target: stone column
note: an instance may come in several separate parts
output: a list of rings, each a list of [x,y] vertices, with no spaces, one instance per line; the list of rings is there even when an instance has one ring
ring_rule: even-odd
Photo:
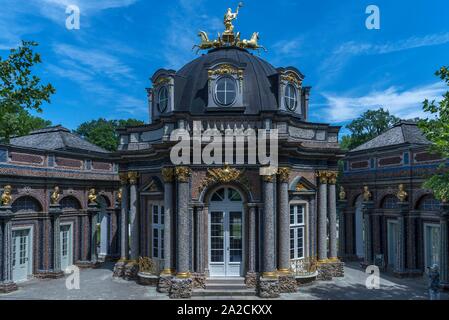
[[[120,252],[120,257],[119,261],[115,264],[113,274],[114,277],[123,277],[125,270],[125,266],[129,256],[129,248],[128,225],[128,203],[129,199],[128,188],[128,174],[124,172],[119,174],[120,177],[121,187],[120,191],[121,195],[121,199],[119,200],[121,209],[120,210],[120,219],[119,217],[120,225],[120,238],[119,242]]]
[[[264,199],[263,222],[263,250],[262,276],[259,282],[258,295],[263,298],[273,298],[278,297],[280,292],[278,276],[276,268],[275,237],[275,227],[274,186],[274,179],[275,175],[263,175],[263,193]]]
[[[138,178],[138,172],[128,172],[128,177],[130,185],[130,208],[129,212],[130,226],[130,260],[135,263],[136,263],[139,257],[139,228],[137,208],[138,204],[137,186]]]
[[[344,259],[344,258],[346,254],[346,241],[345,237],[346,231],[345,214],[344,214],[347,204],[347,200],[343,198],[338,201],[338,211],[339,233],[339,238],[338,255],[340,259]]]
[[[336,188],[337,172],[328,172],[328,199],[329,221],[329,259],[334,260],[338,260],[337,245],[337,224],[336,201]]]
[[[278,202],[279,206],[278,217],[278,269],[280,273],[289,274],[290,272],[290,219],[289,204],[288,185],[290,172],[290,168],[279,168],[278,171],[279,188],[278,193]]]
[[[256,262],[256,213],[257,209],[256,204],[252,203],[248,203],[246,208],[248,216],[248,233],[247,240],[248,238],[247,268],[247,272],[245,278],[245,283],[247,287],[252,288],[256,287],[257,282],[256,269],[255,270]]]
[[[14,216],[9,205],[3,206],[3,204],[0,208],[0,275],[0,293],[8,293],[17,290],[17,285],[13,282],[12,251],[12,219]]]
[[[318,171],[317,175],[319,179],[319,209],[317,222],[318,224],[317,228],[318,230],[318,247],[317,245],[318,253],[318,260],[324,263],[327,259],[328,254],[327,241],[327,208],[328,210],[327,201],[327,185],[328,179],[326,171]]]
[[[374,203],[371,199],[365,198],[362,204],[363,222],[364,233],[365,237],[364,242],[364,265],[367,266],[373,264],[372,243],[371,220],[371,212],[374,207]]]
[[[161,274],[166,275],[171,275],[175,272],[173,264],[172,255],[172,243],[171,239],[173,226],[172,225],[173,203],[173,192],[174,172],[174,168],[162,168],[162,174],[164,185],[164,246],[164,268]]]
[[[440,214],[440,239],[441,237],[440,246],[440,277],[441,287],[446,290],[449,289],[449,259],[448,255],[449,243],[449,203],[444,201],[441,205]]]
[[[98,215],[99,211],[98,204],[95,202],[90,202],[88,205],[88,212],[90,228],[90,261],[92,265],[92,266],[96,266],[98,264],[97,243],[97,226],[99,214]]]
[[[49,212],[51,216],[52,220],[53,240],[53,251],[52,255],[53,259],[53,267],[52,276],[55,278],[61,277],[65,274],[61,269],[61,257],[60,234],[60,217],[62,213],[61,205],[57,204],[51,204]]]
[[[399,211],[399,215],[397,219],[398,223],[398,231],[397,256],[396,267],[394,271],[395,274],[400,276],[405,274],[406,262],[406,228],[405,217],[408,213],[409,209],[409,202],[398,202]]]
[[[193,285],[190,270],[190,263],[189,259],[190,255],[190,223],[189,210],[190,188],[189,183],[191,172],[190,168],[181,166],[175,168],[175,174],[177,182],[178,191],[177,194],[178,198],[177,205],[177,225],[176,244],[177,248],[176,252],[177,262],[177,269],[176,278],[172,280],[169,297],[171,298],[189,298],[191,295]]]
[[[263,272],[262,276],[270,278],[276,277],[276,266],[275,243],[275,232],[274,228],[275,224],[274,217],[275,212],[274,203],[274,175],[267,175],[263,176],[264,184],[263,182],[264,198],[263,227],[263,266],[262,270]]]

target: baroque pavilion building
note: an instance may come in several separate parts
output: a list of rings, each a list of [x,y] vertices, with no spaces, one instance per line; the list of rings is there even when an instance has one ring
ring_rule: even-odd
[[[282,292],[292,292],[307,281],[343,276],[343,263],[338,259],[336,196],[337,162],[344,156],[338,145],[339,126],[308,122],[310,87],[303,85],[304,75],[295,67],[274,67],[250,51],[265,49],[258,44],[259,35],[256,31],[249,40],[242,39],[232,23],[238,15],[229,9],[224,18],[225,30],[216,40],[210,40],[205,32],[199,32],[202,42],[197,48],[206,52],[177,71],[160,69],[151,78],[152,88],[148,89],[150,124],[119,129],[120,144],[118,153],[110,153],[85,141],[61,126],[44,129],[11,140],[10,144],[0,145],[0,293],[13,291],[24,281],[34,277],[47,278],[61,277],[74,266],[93,267],[108,260],[115,261],[114,276],[154,285],[173,298],[187,298],[194,294],[217,294],[217,290],[238,290],[240,294],[257,294],[262,297],[276,297]],[[186,137],[189,143],[178,160],[174,151]],[[208,153],[213,160],[210,165],[203,157]],[[233,152],[237,146],[244,146],[243,153]],[[262,161],[259,154],[268,155],[269,162]]]
[[[205,292],[216,285],[239,284],[263,297],[276,297],[281,292],[297,291],[297,285],[307,277],[326,279],[343,275],[343,265],[337,257],[336,191],[337,161],[344,156],[338,145],[339,127],[308,121],[310,87],[303,86],[303,74],[295,67],[276,68],[249,51],[263,49],[258,43],[258,33],[254,33],[251,40],[241,40],[232,23],[238,14],[229,10],[224,19],[226,29],[217,40],[210,40],[205,32],[199,32],[202,41],[198,48],[207,52],[178,70],[159,69],[151,78],[153,85],[148,91],[151,124],[120,129],[119,165],[122,188],[121,225],[120,231],[121,258],[115,266],[114,275],[129,278],[137,277],[144,283],[145,270],[161,275],[156,280],[159,291],[169,293],[170,297],[190,297],[192,293]],[[194,160],[198,153],[190,144],[190,153],[179,163],[174,164],[171,152],[178,141],[173,139],[174,132],[181,131],[190,138],[198,133],[224,137],[231,130],[247,143],[245,148],[249,148],[256,143],[247,133],[253,130],[267,136],[276,130],[278,134],[278,170],[262,172],[260,163],[248,163],[249,151],[245,149],[244,162],[236,162],[236,157],[224,158],[209,165]],[[207,143],[203,140],[196,140],[204,154]]]

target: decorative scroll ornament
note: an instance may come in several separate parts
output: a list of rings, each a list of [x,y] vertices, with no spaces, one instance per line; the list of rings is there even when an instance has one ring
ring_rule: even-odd
[[[171,80],[169,79],[171,78],[164,77],[161,77],[157,78],[155,82],[153,84],[154,87],[157,87],[165,84],[169,84]]]
[[[208,71],[209,78],[210,78],[215,75],[225,75],[229,74],[236,75],[240,78],[238,79],[243,79],[243,71],[242,69],[238,69],[231,65],[227,64],[222,64],[224,65],[220,65],[217,69]]]
[[[407,193],[404,189],[404,185],[402,184],[400,184],[398,188],[400,188],[399,189],[396,195],[400,202],[405,202],[407,199],[408,195]]]
[[[135,184],[137,183],[138,175],[139,177],[138,172],[133,171],[129,171],[131,172],[128,172],[128,177],[130,185],[131,184]]]
[[[161,174],[162,172],[162,178],[165,183],[169,183],[174,181],[175,173],[174,174],[174,169],[170,167],[165,167],[167,168],[163,168]]]
[[[55,186],[53,191],[51,195],[51,204],[55,205],[56,204],[58,203],[60,196],[60,190],[58,186]]]
[[[346,194],[345,190],[343,186],[340,186],[339,199],[343,201],[344,200],[346,200]]]
[[[248,182],[243,174],[243,172],[235,168],[231,168],[228,163],[225,163],[223,168],[208,169],[206,175],[201,184],[199,188],[201,190],[210,185],[216,183],[220,183],[225,184],[233,182],[238,182],[248,187],[249,183]]]
[[[7,206],[11,205],[12,201],[12,197],[11,194],[12,188],[10,185],[6,185],[4,188],[1,198],[1,203],[3,206]]]
[[[326,171],[318,171],[316,174],[317,178],[318,177],[321,184],[327,184],[328,180],[328,172]]]
[[[176,177],[179,182],[187,183],[191,174],[191,172],[190,168],[182,166],[175,168],[175,173]]]
[[[293,83],[298,87],[301,87],[302,85],[302,80],[299,78],[298,78],[296,74],[292,72],[289,72],[281,76],[281,80],[284,81],[288,82]]]
[[[223,22],[225,27],[225,31],[220,35],[220,33],[218,34],[218,38],[214,40],[210,40],[208,35],[205,31],[201,31],[197,34],[201,39],[201,43],[198,45],[194,45],[192,49],[198,48],[197,54],[199,50],[204,50],[223,47],[227,47],[231,46],[248,49],[257,50],[262,49],[266,51],[264,47],[258,44],[259,36],[259,32],[254,32],[250,40],[245,39],[241,40],[240,37],[240,32],[234,33],[234,28],[233,21],[236,20],[239,13],[240,8],[243,7],[243,3],[240,2],[236,11],[237,12],[232,12],[232,8],[228,8],[227,12],[225,13]]]
[[[97,198],[96,191],[94,188],[91,188],[88,193],[88,198],[89,204],[96,204],[97,202],[96,203]]]
[[[289,181],[289,177],[291,172],[291,169],[286,167],[281,167],[283,168],[279,168],[277,173],[279,177],[281,183],[282,182],[287,182]]]
[[[364,186],[363,196],[363,200],[366,201],[370,201],[372,197],[372,195],[370,191],[369,192],[369,188],[368,186]]]

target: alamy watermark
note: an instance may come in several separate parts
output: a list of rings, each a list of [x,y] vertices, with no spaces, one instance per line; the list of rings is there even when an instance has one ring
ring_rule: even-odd
[[[70,30],[79,30],[80,28],[80,9],[78,6],[74,5],[69,5],[66,7],[66,11],[65,11],[68,16],[66,19],[65,24],[67,29]]]
[[[365,13],[370,15],[366,18],[365,25],[368,30],[379,30],[380,28],[380,10],[378,6],[374,5],[368,5],[366,9]]]
[[[77,266],[73,265],[66,268],[65,272],[70,274],[69,275],[66,279],[65,284],[67,290],[79,290],[80,288],[80,270]]]
[[[374,265],[370,265],[366,268],[365,273],[369,274],[365,282],[365,285],[367,289],[380,289],[380,271],[378,266]]]
[[[260,171],[260,175],[271,175],[277,172],[278,164],[278,129],[258,129],[256,135],[256,130],[249,128],[245,129],[241,128],[228,129],[224,129],[224,133],[216,128],[202,130],[201,121],[193,121],[193,127],[192,134],[187,130],[182,128],[173,130],[170,135],[170,141],[179,142],[171,148],[170,157],[173,164],[178,165],[184,164],[205,165],[238,164],[257,164],[261,166]]]

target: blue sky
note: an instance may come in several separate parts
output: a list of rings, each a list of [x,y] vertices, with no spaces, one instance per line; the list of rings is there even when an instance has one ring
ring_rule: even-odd
[[[246,0],[234,27],[247,38],[255,31],[260,32],[260,42],[268,49],[268,53],[260,53],[262,57],[277,67],[294,65],[306,76],[305,84],[312,86],[310,120],[343,125],[367,109],[383,106],[399,117],[406,118],[422,116],[421,103],[424,98],[437,99],[447,89],[433,74],[440,66],[449,64],[449,4],[447,0],[361,0],[341,1]],[[208,31],[211,37],[223,31],[222,17],[227,7],[236,8],[239,1],[209,0],[169,0],[163,1],[133,0],[0,0],[0,55],[4,56],[23,39],[37,41],[44,62],[37,71],[44,81],[52,83],[58,89],[50,104],[44,106],[43,117],[74,130],[82,122],[101,117],[112,119],[132,117],[148,121],[148,113],[145,88],[151,86],[149,78],[158,68],[179,68],[196,57],[191,47],[198,42],[197,35],[198,30]],[[81,30],[65,29],[66,7],[71,4],[79,6],[81,13]],[[369,30],[365,27],[366,7],[372,3],[380,8],[380,30]]]

